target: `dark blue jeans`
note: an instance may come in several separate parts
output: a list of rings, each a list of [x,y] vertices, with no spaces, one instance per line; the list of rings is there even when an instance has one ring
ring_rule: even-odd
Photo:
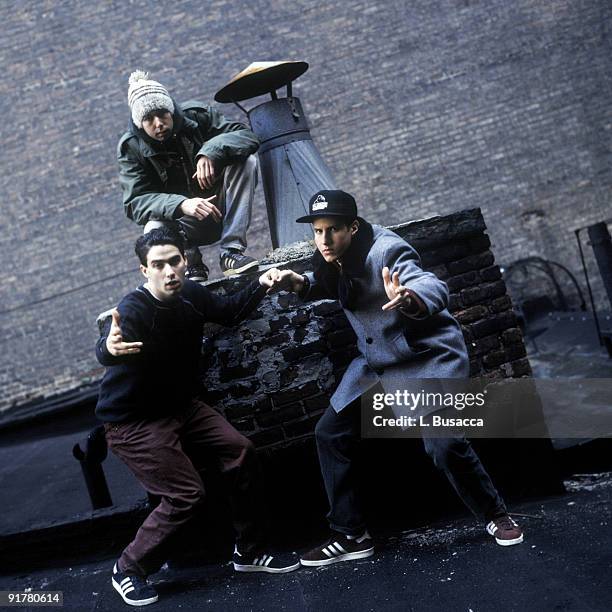
[[[360,442],[360,400],[356,400],[337,414],[330,405],[317,424],[315,433],[321,470],[330,506],[327,518],[333,530],[349,535],[360,535],[366,527],[359,498],[358,481],[354,473],[354,458]],[[476,453],[467,439],[463,437],[446,438],[427,438],[423,440],[425,449],[437,468],[443,471],[461,499],[475,516],[487,522],[507,512],[505,505]]]

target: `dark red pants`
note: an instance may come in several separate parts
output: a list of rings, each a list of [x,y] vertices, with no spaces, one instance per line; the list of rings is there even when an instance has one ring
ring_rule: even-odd
[[[134,539],[123,552],[119,562],[119,570],[144,576],[158,571],[167,558],[172,538],[187,521],[192,518],[205,495],[204,486],[198,470],[214,461],[228,481],[238,548],[242,552],[252,552],[261,542],[260,498],[261,492],[260,471],[253,444],[236,430],[215,410],[203,402],[194,400],[189,408],[177,415],[154,420],[141,420],[125,423],[105,423],[106,436],[109,447],[130,469],[148,493],[162,498],[159,505],[151,512],[139,529]]]

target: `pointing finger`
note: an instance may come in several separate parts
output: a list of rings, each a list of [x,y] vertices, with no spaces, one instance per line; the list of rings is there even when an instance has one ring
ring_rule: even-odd
[[[141,342],[123,342],[116,348],[123,349],[131,349],[135,348],[139,349],[144,344]]]
[[[392,310],[396,308],[402,303],[402,299],[401,296],[397,296],[382,306],[382,310]]]

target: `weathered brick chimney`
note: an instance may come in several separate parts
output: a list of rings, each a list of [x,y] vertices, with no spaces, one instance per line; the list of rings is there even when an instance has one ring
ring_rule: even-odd
[[[207,326],[202,359],[203,381],[208,390],[204,399],[221,410],[230,422],[258,446],[266,483],[266,496],[276,528],[294,533],[298,523],[307,530],[317,526],[327,510],[314,442],[314,428],[345,368],[356,353],[355,336],[338,302],[327,300],[304,303],[292,294],[282,293],[264,299],[257,310],[237,328],[229,329],[214,325]],[[451,311],[460,320],[470,353],[472,376],[498,379],[531,375],[522,337],[499,269],[495,264],[483,216],[478,208],[391,227],[419,251],[424,268],[433,272],[448,283],[451,293]],[[373,525],[387,529],[394,524],[402,528],[424,518],[430,520],[451,509],[463,510],[461,504],[415,440],[372,439],[363,449],[360,475],[365,495],[365,509]],[[557,494],[563,490],[553,458],[551,440],[525,440],[473,439],[473,443],[503,495],[515,496]],[[313,246],[306,242],[275,250],[267,262],[300,272],[309,268]],[[202,521],[199,525],[217,525],[201,539],[209,544],[216,537],[224,547],[232,538],[217,527],[227,518],[227,509],[209,508],[216,520]],[[210,282],[207,287],[219,293],[231,293],[251,279],[243,276]],[[410,465],[410,477],[399,490],[396,483],[397,473],[388,466]],[[427,494],[415,506],[413,494],[426,490]]]
[[[304,303],[292,294],[280,294],[264,301],[250,319],[234,330],[209,326],[204,359],[207,400],[222,410],[230,422],[262,448],[286,447],[301,438],[311,436],[317,420],[328,404],[328,399],[356,351],[354,334],[338,302],[326,300]],[[461,323],[470,355],[471,375],[493,379],[522,376],[531,374],[522,337],[499,268],[495,263],[480,208],[395,226],[390,228],[413,245],[421,255],[423,267],[447,282],[451,293],[450,310]],[[308,269],[312,247],[304,245],[276,250],[271,260],[300,272]],[[243,278],[221,280],[208,286],[215,291],[230,293],[247,281]]]

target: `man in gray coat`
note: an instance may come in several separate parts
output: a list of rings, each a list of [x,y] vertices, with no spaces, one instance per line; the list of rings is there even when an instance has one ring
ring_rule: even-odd
[[[143,227],[145,232],[164,226],[181,232],[187,244],[187,278],[196,281],[207,281],[209,271],[203,262],[198,247],[220,241],[220,268],[226,276],[257,267],[258,262],[245,254],[255,188],[257,183],[257,163],[254,155],[259,145],[256,135],[243,124],[226,120],[218,111],[195,100],[177,105],[162,83],[149,79],[147,72],[135,71],[129,78],[128,101],[131,113],[129,128],[119,141],[117,153],[125,214]]]
[[[370,556],[374,550],[357,497],[353,465],[357,441],[360,437],[360,397],[377,384],[401,380],[408,386],[411,380],[465,378],[469,377],[469,360],[460,326],[447,309],[448,287],[434,275],[421,269],[418,254],[406,241],[387,229],[368,223],[357,215],[356,203],[351,195],[339,190],[322,190],[310,199],[310,214],[297,220],[302,223],[312,223],[317,250],[313,257],[314,272],[302,276],[290,271],[283,272],[285,285],[306,300],[329,298],[339,299],[346,315],[357,336],[358,356],[351,362],[331,399],[331,405],[318,422],[315,433],[322,474],[330,506],[328,517],[332,533],[328,540],[302,556],[301,563],[307,566],[318,566]],[[487,532],[501,545],[506,546],[523,542],[523,532],[508,514],[504,503],[471,445],[464,437],[425,437],[423,445],[437,467],[443,471],[467,507],[485,523]]]

